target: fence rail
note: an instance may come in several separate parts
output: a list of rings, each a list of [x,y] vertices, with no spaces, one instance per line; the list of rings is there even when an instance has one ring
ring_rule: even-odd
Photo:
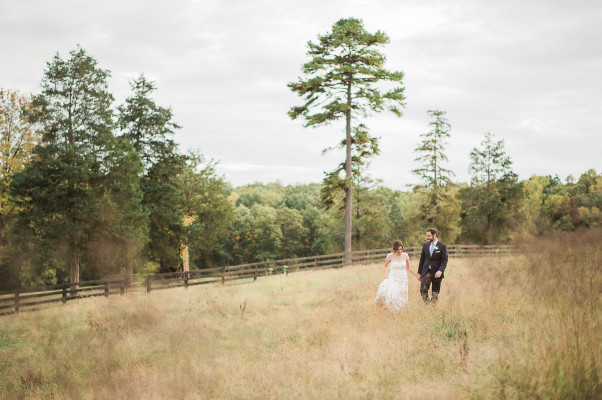
[[[22,311],[29,311],[38,309],[57,302],[65,303],[69,301],[77,299],[101,296],[106,296],[125,293],[127,283],[125,277],[100,280],[86,281],[48,286],[5,291],[0,291],[0,315],[4,315]]]
[[[128,291],[147,291],[220,283],[232,281],[253,281],[260,277],[281,274],[286,274],[298,271],[344,267],[344,252],[326,255],[294,258],[196,270],[148,275],[141,280],[130,280],[126,277],[82,282],[7,291],[0,291],[0,316],[23,311],[29,311],[46,307],[53,303],[65,303],[71,300],[99,296],[122,295]],[[490,245],[486,246],[470,245],[449,245],[448,252],[450,258],[493,256],[506,256],[512,253],[512,246],[504,245]],[[382,262],[391,249],[352,251],[352,264]],[[420,256],[421,247],[417,246],[404,249],[413,258]]]

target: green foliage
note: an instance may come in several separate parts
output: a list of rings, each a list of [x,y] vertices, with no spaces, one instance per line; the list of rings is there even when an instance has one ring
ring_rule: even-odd
[[[304,226],[304,219],[302,213],[296,209],[282,208],[277,210],[278,222],[282,235],[282,239],[280,240],[281,248],[280,252],[283,258],[293,258],[302,256],[305,252],[305,244],[303,238],[307,237],[309,229]]]
[[[469,325],[459,316],[453,315],[450,316],[443,314],[435,327],[435,331],[440,334],[444,337],[449,341],[453,341],[462,339],[467,337],[471,332]]]
[[[156,89],[155,82],[150,81],[142,74],[130,84],[133,94],[125,100],[125,104],[118,107],[119,114],[118,119],[118,124],[124,138],[128,140],[139,154],[146,171],[153,165],[161,161],[166,155],[170,155],[177,147],[172,137],[176,129],[182,128],[172,121],[173,113],[170,108],[164,108],[156,105],[151,96]]]
[[[197,258],[195,262],[198,267],[252,262],[267,259],[277,259],[325,254],[343,251],[340,240],[344,234],[344,226],[336,208],[326,209],[320,202],[320,185],[316,184],[288,186],[283,186],[279,183],[265,184],[258,183],[235,188],[229,197],[232,204],[236,205],[233,224],[211,253],[204,254],[204,259]],[[358,183],[358,189],[354,204],[354,246],[358,249],[369,249],[387,247],[395,240],[400,238],[405,239],[407,231],[407,224],[404,218],[406,212],[401,200],[404,193],[373,184]]]
[[[97,231],[92,234],[84,255],[86,261],[87,271],[91,279],[95,276],[99,276],[124,272],[129,276],[133,273],[134,269],[142,265],[141,252],[148,239],[148,211],[142,206],[143,194],[140,176],[142,169],[138,152],[132,149],[127,141],[117,139],[113,151],[115,155],[107,180],[106,188],[96,210],[98,221]]]
[[[249,209],[243,206],[239,206],[237,210],[242,216],[241,224],[247,229],[242,231],[241,244],[244,244],[243,248],[247,259],[262,261],[278,258],[281,245],[282,233],[278,223],[278,214],[276,210],[268,206],[255,204]]]
[[[525,199],[523,205],[523,216],[525,223],[523,230],[525,232],[540,234],[556,231],[570,231],[575,229],[571,218],[572,210],[571,198],[567,186],[563,185],[558,177],[542,177],[534,176],[527,181],[523,181],[523,190],[525,194]]]
[[[353,110],[364,116],[370,111],[382,111],[387,109],[400,117],[404,98],[403,87],[397,86],[382,94],[374,84],[381,81],[401,82],[404,73],[388,71],[383,66],[387,58],[377,49],[390,42],[388,36],[380,31],[372,34],[365,31],[362,20],[351,18],[338,20],[333,26],[332,32],[318,36],[318,43],[308,42],[308,55],[312,59],[301,67],[306,78],[294,83],[289,83],[288,87],[306,100],[305,104],[291,108],[288,115],[294,119],[301,116],[306,120],[306,126],[321,125],[346,116],[348,111]],[[316,108],[315,114],[310,112]]]
[[[513,239],[512,234],[519,222],[518,217],[518,209],[522,192],[519,184],[515,182],[501,182],[490,186],[488,190],[481,186],[472,186],[461,189],[460,194],[462,202],[461,221],[462,234],[460,240],[466,243],[484,244],[507,243]]]
[[[172,113],[170,109],[157,106],[151,96],[157,86],[142,75],[130,84],[133,92],[119,108],[118,124],[121,129],[121,139],[128,142],[140,155],[144,172],[141,178],[141,188],[143,192],[142,206],[149,216],[147,227],[149,239],[143,253],[151,260],[159,264],[161,272],[168,272],[177,270],[181,264],[181,246],[187,241],[184,220],[186,213],[184,202],[186,198],[178,184],[190,181],[190,177],[178,179],[178,177],[186,172],[186,157],[178,152],[178,147],[172,138],[174,131],[180,127],[172,121]]]
[[[366,125],[360,124],[352,129],[351,142],[351,174],[352,182],[358,182],[364,179],[364,169],[368,164],[369,160],[379,154],[378,138],[371,136]],[[344,161],[335,170],[326,173],[321,190],[321,199],[322,203],[327,209],[334,206],[337,198],[340,193],[345,193],[349,186],[345,177],[340,176],[345,172],[346,164]],[[345,148],[347,140],[343,139],[339,144],[338,148]],[[323,151],[323,153],[333,150],[333,148],[328,148]],[[341,204],[346,204],[342,200]]]
[[[395,241],[405,237],[407,225],[398,200],[400,193],[381,186],[379,182],[364,178],[356,182],[356,195],[354,199],[353,216],[353,236],[355,250],[360,250],[387,247]]]
[[[445,187],[436,189],[438,191],[431,191],[426,194],[425,199],[426,199],[421,208],[421,213],[425,226],[431,227],[436,225],[438,232],[438,237],[445,240],[448,243],[454,243],[460,232],[460,227],[461,201],[458,196],[460,191],[459,187],[453,184],[447,184]]]
[[[284,201],[286,201],[285,197],[286,189],[280,183],[276,182],[277,183],[247,185],[239,188],[236,192],[237,193],[236,206],[243,205],[249,208],[255,204],[259,204],[269,206],[273,208],[281,207]]]
[[[477,185],[481,184],[487,186],[495,184],[496,181],[503,180],[508,181],[515,180],[517,177],[511,168],[512,162],[509,156],[505,153],[503,140],[495,140],[495,135],[488,132],[485,135],[480,147],[475,147],[470,154],[470,160],[469,171],[472,175],[472,182]]]
[[[149,241],[144,253],[147,257],[160,265],[160,272],[169,272],[177,270],[181,263],[181,257],[180,253],[181,245],[185,240],[184,214],[182,206],[182,198],[176,178],[184,170],[185,164],[184,158],[174,151],[171,157],[166,157],[150,167],[143,179],[142,186],[144,194],[142,203],[149,213]]]
[[[473,176],[471,186],[461,190],[460,195],[462,199],[461,223],[462,229],[461,240],[465,242],[488,244],[511,241],[518,224],[517,215],[523,195],[522,186],[518,181],[517,176],[511,169],[512,162],[509,156],[505,153],[503,140],[495,141],[494,136],[487,132],[480,148],[475,148],[471,153],[471,162],[469,169]]]
[[[212,160],[206,162],[201,154],[197,152],[190,152],[187,164],[177,180],[183,208],[185,223],[184,231],[186,236],[182,244],[190,247],[193,256],[210,253],[219,243],[222,236],[226,234],[233,220],[233,208],[228,198],[229,187],[223,179],[217,176],[215,169],[216,163]],[[190,224],[185,222],[188,217]]]
[[[33,149],[39,138],[39,134],[36,130],[36,126],[31,123],[27,115],[31,112],[32,107],[27,97],[21,95],[16,91],[0,89],[0,245],[5,243],[4,238],[10,218],[16,210],[15,202],[10,197],[9,189],[11,176],[16,172],[22,171],[26,163],[31,159]]]
[[[134,207],[132,215],[125,215],[117,208],[125,203],[134,203],[139,195],[136,184],[130,186],[130,181],[137,179],[133,158],[138,157],[118,143],[112,132],[113,126],[111,104],[113,97],[108,91],[108,71],[99,68],[96,60],[79,47],[70,53],[70,59],[64,60],[57,54],[47,67],[42,82],[42,93],[33,97],[32,122],[40,124],[42,132],[42,140],[34,149],[35,156],[20,173],[14,174],[10,190],[19,201],[21,226],[31,230],[35,238],[47,245],[68,250],[70,281],[78,281],[80,258],[94,240],[110,241],[124,231],[138,232],[135,226],[143,216]],[[113,225],[109,225],[105,218],[109,219]],[[86,258],[94,258],[90,252]]]
[[[602,174],[597,174],[595,170],[591,169],[581,175],[576,184],[567,184],[567,189],[572,200],[571,226],[576,227],[593,227],[602,224],[602,215],[600,211],[602,208]]]
[[[32,123],[28,115],[33,110],[29,98],[20,94],[16,91],[0,89],[0,289],[18,286],[18,269],[12,262],[14,254],[10,245],[11,239],[15,239],[11,233],[15,228],[15,216],[19,212],[18,201],[10,193],[10,182],[14,174],[22,171],[33,155],[33,149],[39,139],[38,127]]]
[[[9,204],[3,197],[16,199],[10,209],[18,211],[14,224],[5,235],[9,243],[0,251],[0,274],[3,288],[43,285],[66,281],[78,281],[82,279],[94,279],[109,275],[151,270],[174,271],[181,266],[181,248],[189,245],[196,254],[211,251],[227,231],[232,219],[232,207],[227,197],[230,190],[224,180],[216,175],[214,161],[206,162],[198,151],[187,156],[180,153],[172,136],[178,125],[172,122],[172,109],[157,106],[151,96],[157,86],[142,75],[132,83],[133,94],[120,106],[116,125],[111,107],[113,98],[108,88],[109,71],[100,69],[96,60],[79,47],[64,61],[57,53],[44,74],[41,94],[33,96],[31,106],[13,93],[9,100],[2,103],[3,149],[14,157],[3,157],[2,189],[10,177],[10,193],[3,192],[2,206]],[[33,145],[34,126],[42,132],[41,139],[31,156],[27,153]],[[4,130],[4,120],[9,121],[12,131]],[[121,127],[121,137],[113,135],[117,126]]]

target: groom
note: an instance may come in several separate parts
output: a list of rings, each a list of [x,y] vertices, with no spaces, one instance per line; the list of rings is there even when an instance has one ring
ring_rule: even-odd
[[[421,295],[425,303],[431,302],[435,305],[437,302],[442,280],[444,277],[444,272],[448,262],[448,254],[446,245],[438,240],[436,230],[431,228],[426,231],[426,237],[427,241],[423,246],[418,268],[419,279],[421,283],[420,288]],[[428,291],[432,282],[432,301],[428,296]]]

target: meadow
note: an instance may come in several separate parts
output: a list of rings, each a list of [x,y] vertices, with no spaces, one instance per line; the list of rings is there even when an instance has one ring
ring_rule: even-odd
[[[0,399],[159,399],[254,398],[403,399],[602,399],[600,378],[602,333],[601,314],[602,229],[594,229],[571,234],[561,234],[524,244],[515,256],[450,260],[438,306],[425,306],[420,298],[417,281],[411,278],[409,306],[398,314],[373,304],[377,286],[383,278],[382,263],[261,278],[252,283],[173,289],[142,294],[83,300],[43,310],[0,318]],[[418,260],[411,260],[413,270]]]

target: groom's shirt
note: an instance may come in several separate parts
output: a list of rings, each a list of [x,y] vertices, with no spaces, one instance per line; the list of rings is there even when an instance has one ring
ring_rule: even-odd
[[[438,240],[434,241],[436,242],[432,242],[432,243],[429,247],[430,257],[431,255],[431,258],[435,251],[435,249],[437,246]],[[431,266],[429,262],[429,266],[428,269],[431,270]],[[434,251],[430,252],[431,248]]]

